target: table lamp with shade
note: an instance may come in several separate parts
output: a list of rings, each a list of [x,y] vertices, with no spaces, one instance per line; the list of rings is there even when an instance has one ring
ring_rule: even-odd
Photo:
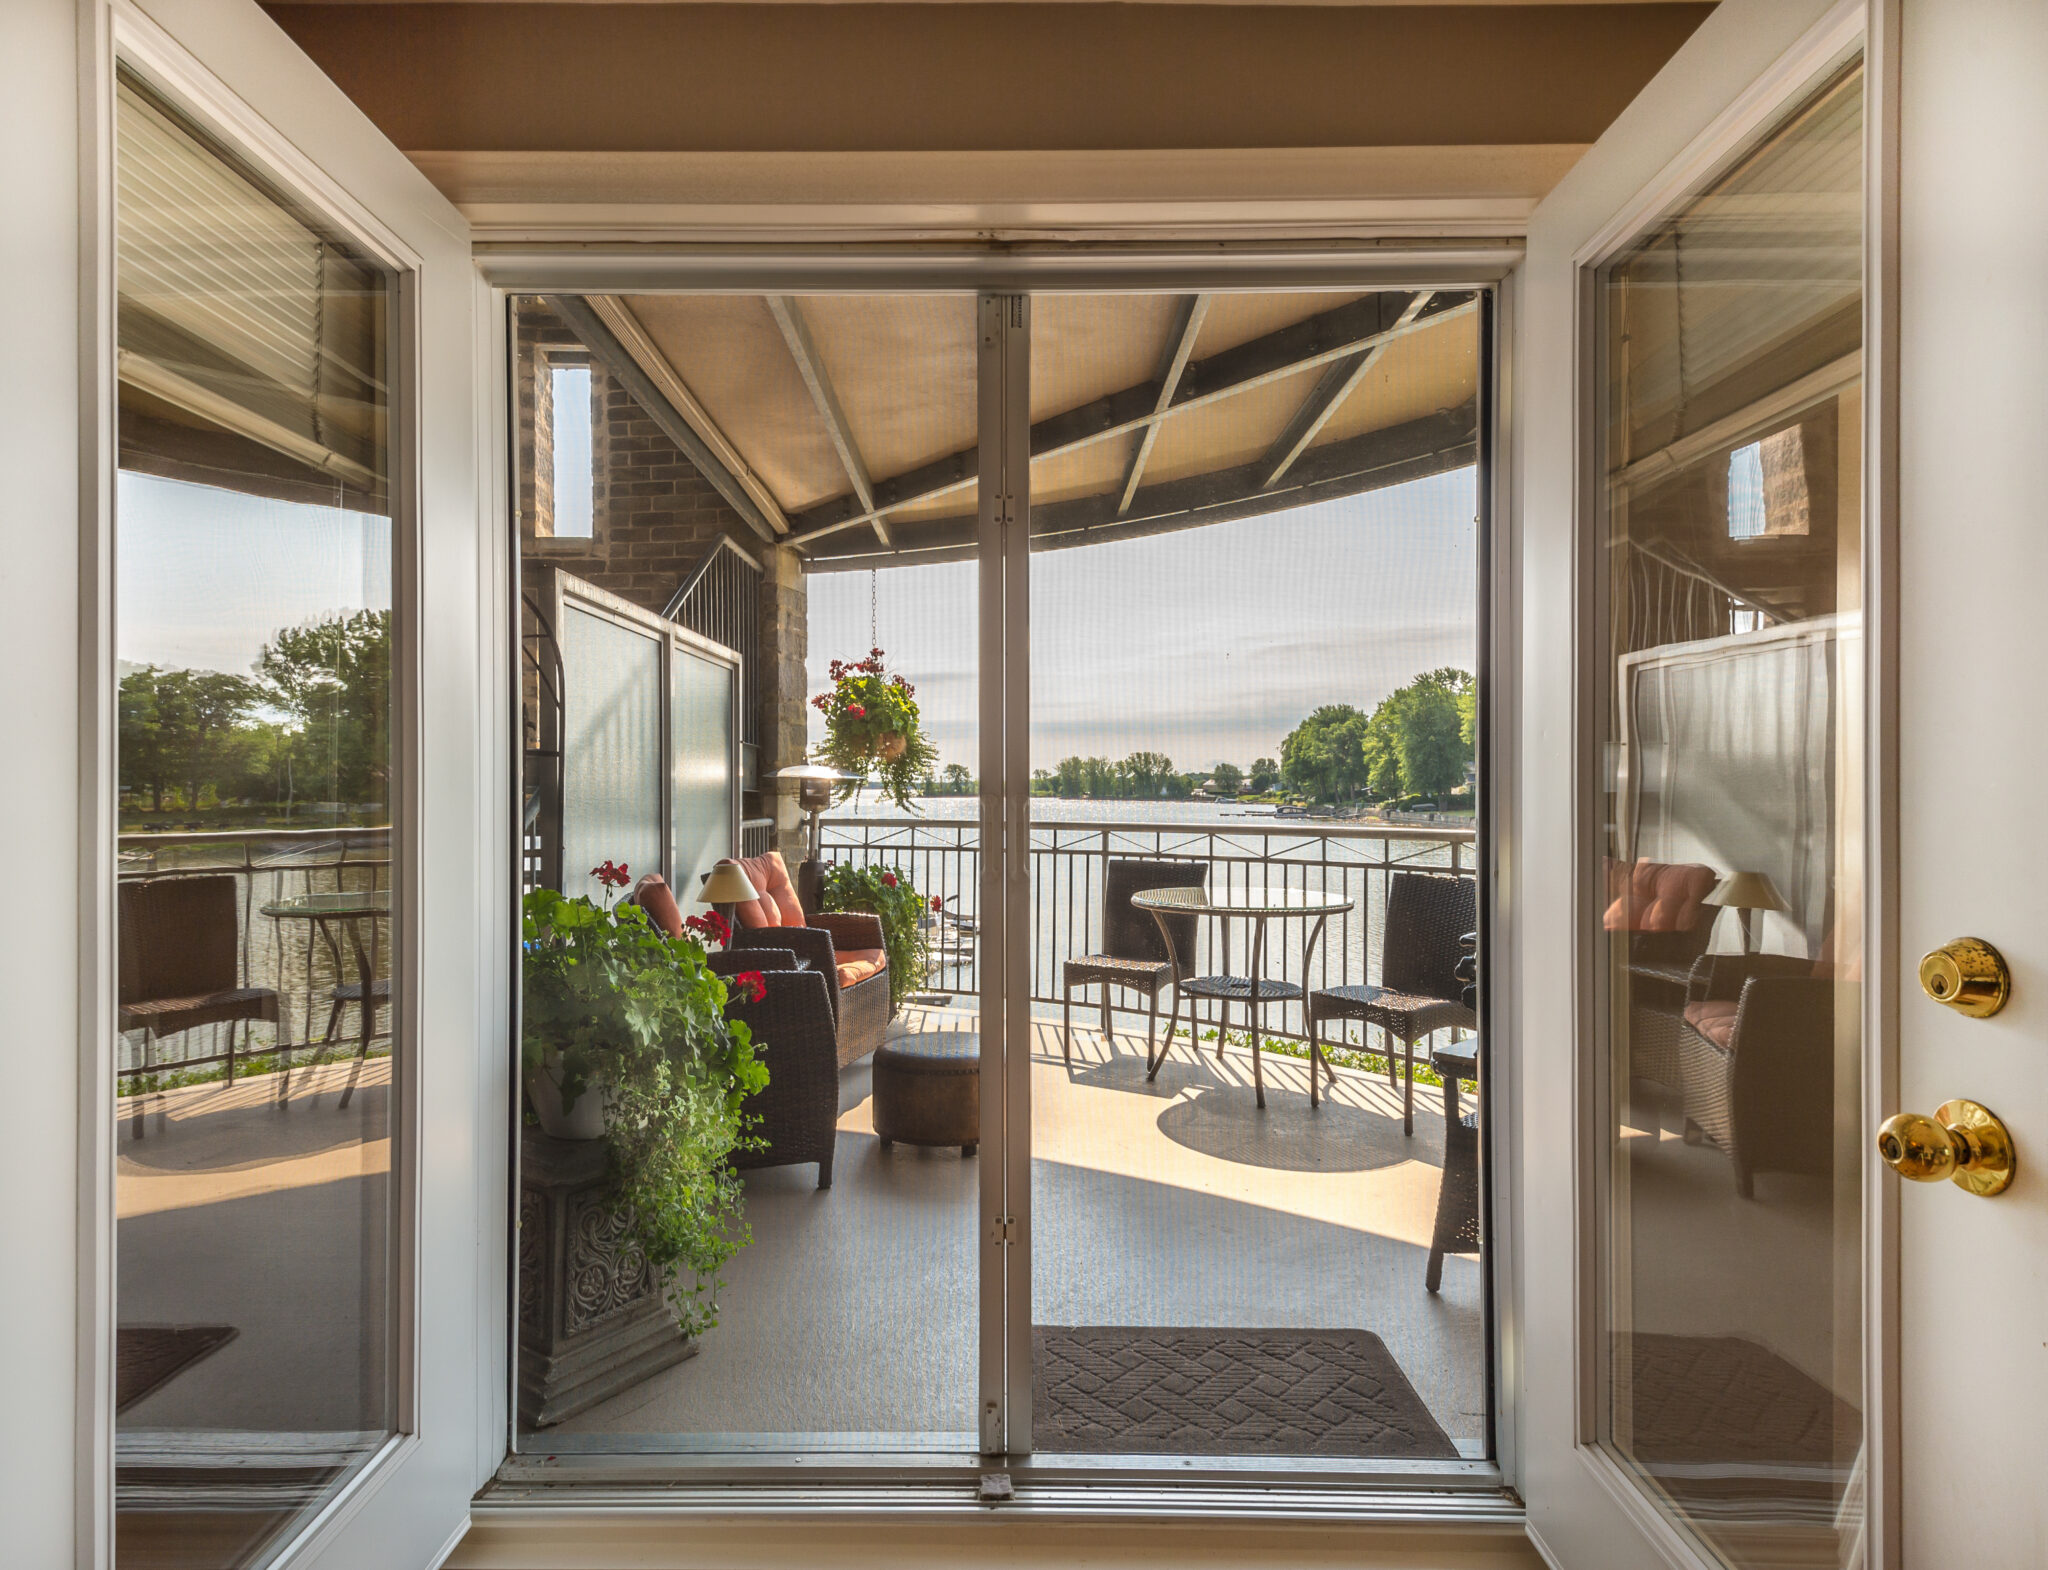
[[[1753,933],[1753,912],[1760,910],[1780,913],[1789,907],[1768,874],[1751,869],[1728,873],[1705,897],[1705,903],[1737,910],[1742,942],[1742,951],[1745,955],[1754,952]]]
[[[759,899],[759,893],[746,873],[734,859],[726,858],[718,861],[705,879],[698,897],[698,902],[711,906],[730,922],[734,905]]]

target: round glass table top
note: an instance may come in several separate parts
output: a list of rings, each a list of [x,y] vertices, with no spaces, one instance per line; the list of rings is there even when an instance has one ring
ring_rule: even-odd
[[[1176,887],[1142,891],[1131,895],[1132,908],[1169,914],[1192,914],[1225,917],[1305,917],[1338,914],[1354,908],[1354,896],[1327,894],[1295,889],[1229,889],[1218,892],[1202,888]]]

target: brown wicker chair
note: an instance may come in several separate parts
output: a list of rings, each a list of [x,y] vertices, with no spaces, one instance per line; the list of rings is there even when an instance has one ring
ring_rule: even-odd
[[[1392,874],[1383,931],[1380,985],[1325,988],[1310,992],[1306,1009],[1313,1075],[1318,1068],[1335,1079],[1322,1055],[1318,1025],[1330,1019],[1359,1019],[1382,1030],[1390,1083],[1398,1083],[1392,1042],[1399,1041],[1405,1070],[1404,1133],[1413,1133],[1415,1043],[1442,1028],[1476,1026],[1476,1014],[1463,1000],[1464,987],[1456,973],[1461,953],[1460,938],[1476,926],[1476,886],[1471,878],[1412,873]]]
[[[745,1023],[760,1047],[760,1055],[769,1072],[769,1085],[747,1101],[745,1110],[755,1121],[752,1132],[762,1145],[739,1153],[732,1164],[741,1169],[817,1162],[817,1187],[831,1187],[839,1110],[839,1064],[835,1026],[824,977],[809,967],[792,950],[751,947],[710,955],[711,969],[726,977],[759,970],[766,991],[757,1003],[734,997],[727,1009],[728,1018]]]
[[[1105,1043],[1110,1043],[1112,994],[1118,989],[1142,993],[1148,998],[1148,1064],[1154,1055],[1159,993],[1174,983],[1172,955],[1152,914],[1132,908],[1131,896],[1156,888],[1204,887],[1209,871],[1207,863],[1111,858],[1105,873],[1102,916],[1103,949],[1062,964],[1062,1039],[1064,1060],[1071,1065],[1072,993],[1077,986],[1101,985],[1101,1025]],[[1192,955],[1196,935],[1196,918],[1191,914],[1163,917],[1181,954]]]
[[[1706,951],[1717,909],[1703,902],[1719,878],[1713,868],[1700,863],[1621,862],[1610,859],[1605,866],[1609,903],[1602,920],[1609,939],[1620,951],[1613,960],[1626,974],[1628,990],[1629,1070],[1631,1079],[1675,1093],[1682,1087],[1681,1043],[1684,1032],[1682,1020],[1692,968]]]
[[[1460,1042],[1438,1046],[1431,1054],[1431,1064],[1442,1080],[1445,1115],[1444,1159],[1424,1284],[1432,1295],[1440,1290],[1444,1255],[1452,1253],[1477,1254],[1481,1248],[1479,1130],[1477,1112],[1461,1112],[1460,1083],[1479,1078],[1483,1054],[1479,1036]],[[1460,998],[1466,1008],[1476,1010],[1476,933],[1468,933],[1459,941],[1464,953],[1455,972],[1464,984]]]
[[[894,1010],[881,918],[867,913],[813,913],[802,908],[781,853],[773,851],[737,861],[761,895],[757,901],[737,906],[733,948],[766,947],[789,948],[825,978],[837,1027],[838,1063],[843,1067],[873,1052],[882,1043]]]
[[[833,1024],[837,1066],[845,1067],[878,1047],[893,1013],[879,918],[868,914],[820,915],[804,925],[734,925],[730,952],[769,950],[789,951],[823,979]],[[641,878],[631,896],[656,924],[674,936],[683,932],[683,918],[672,891],[658,874]],[[754,880],[757,864],[771,860],[781,868],[782,858],[774,852],[739,862]],[[794,905],[785,868],[780,882]],[[769,872],[763,868],[755,886],[760,889]]]
[[[202,875],[123,881],[118,890],[118,1029],[144,1031],[144,1062],[124,1076],[154,1072],[157,1038],[217,1023],[239,1023],[246,1032],[249,1021],[279,1022],[279,994],[271,988],[241,986],[239,918],[236,879],[231,875]],[[233,1080],[236,1054],[235,1032],[229,1032],[225,1053],[183,1060],[195,1064],[225,1060],[228,1081]],[[132,1134],[141,1139],[145,1126],[144,1098],[137,1096],[132,1117]]]
[[[1708,1140],[1730,1156],[1737,1193],[1752,1198],[1754,1174],[1762,1170],[1828,1174],[1833,1168],[1836,985],[1829,965],[1787,955],[1707,955],[1695,964],[1688,992],[1680,1051],[1683,1074],[1685,1137],[1690,1144]]]

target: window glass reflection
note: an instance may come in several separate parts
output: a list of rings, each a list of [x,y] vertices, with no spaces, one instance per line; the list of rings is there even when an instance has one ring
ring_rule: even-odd
[[[392,1140],[397,1003],[393,971],[393,619],[387,364],[392,279],[124,75],[118,85],[117,884],[117,1563],[129,1566],[234,1567],[263,1564],[394,1428]]]

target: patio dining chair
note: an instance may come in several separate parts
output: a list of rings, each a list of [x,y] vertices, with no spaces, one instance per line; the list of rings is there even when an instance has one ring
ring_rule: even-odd
[[[1396,873],[1391,876],[1382,940],[1381,983],[1377,986],[1341,986],[1311,991],[1306,1009],[1312,1059],[1311,1076],[1319,1069],[1334,1080],[1334,1072],[1323,1058],[1318,1024],[1329,1019],[1357,1019],[1379,1028],[1386,1051],[1389,1083],[1399,1083],[1393,1047],[1399,1041],[1404,1072],[1404,1133],[1413,1134],[1415,1045],[1441,1028],[1476,1026],[1476,1012],[1464,1001],[1464,984],[1457,974],[1462,936],[1476,927],[1476,886],[1471,878],[1419,873]]]
[[[235,876],[221,874],[122,881],[118,894],[118,1030],[143,1032],[143,1062],[122,1076],[154,1073],[158,1038],[212,1024],[239,1024],[245,1035],[250,1021],[279,1022],[279,994],[269,987],[241,987],[239,915]],[[138,1140],[145,1133],[145,1098],[136,1096],[131,1131]],[[236,1058],[235,1033],[230,1031],[225,1054],[227,1079],[232,1082]]]
[[[1103,950],[1065,961],[1062,966],[1062,1040],[1064,1061],[1071,1066],[1073,992],[1076,987],[1101,986],[1101,1027],[1105,1043],[1113,1042],[1111,1027],[1112,994],[1118,989],[1144,994],[1148,1003],[1148,1062],[1155,1044],[1159,993],[1175,983],[1173,961],[1157,920],[1131,906],[1131,896],[1158,888],[1204,887],[1209,869],[1206,863],[1133,859],[1110,859],[1106,867],[1101,924]],[[1163,917],[1181,954],[1192,954],[1197,931],[1194,914]]]

